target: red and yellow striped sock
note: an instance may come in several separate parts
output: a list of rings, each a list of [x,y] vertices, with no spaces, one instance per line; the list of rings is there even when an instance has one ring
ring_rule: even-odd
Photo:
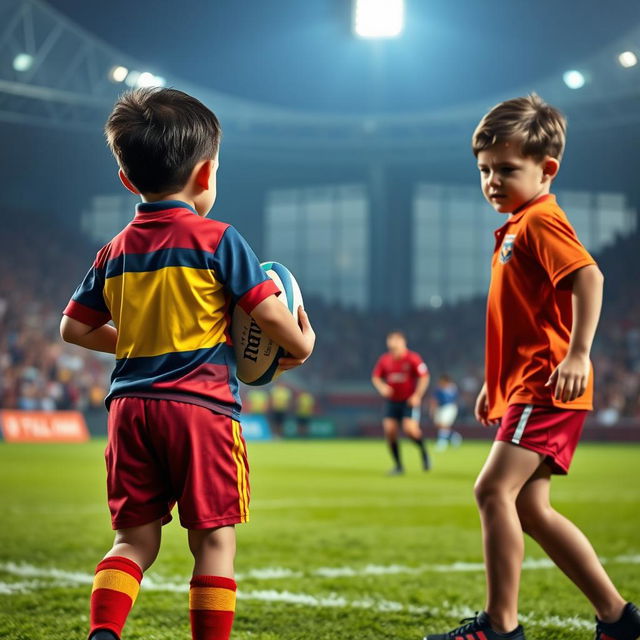
[[[113,556],[105,559],[97,565],[91,598],[90,621],[90,636],[99,629],[104,629],[114,632],[119,639],[125,622],[138,594],[143,573],[140,567],[132,560],[118,556]]]
[[[193,640],[229,640],[234,618],[236,598],[236,584],[234,580],[224,577],[201,575],[197,575],[192,578],[190,585],[189,603],[192,635]]]

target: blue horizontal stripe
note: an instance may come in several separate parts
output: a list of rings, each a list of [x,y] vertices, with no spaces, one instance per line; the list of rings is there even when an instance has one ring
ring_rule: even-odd
[[[154,390],[159,391],[153,385],[157,383],[175,381],[187,375],[202,364],[217,364],[225,366],[228,371],[227,383],[235,401],[230,407],[234,415],[239,415],[241,404],[236,373],[237,367],[235,353],[231,345],[224,343],[210,348],[181,352],[165,354],[158,356],[117,359],[111,379],[111,386],[106,401],[107,406],[114,395],[125,395],[129,392]],[[180,385],[177,383],[171,387],[165,390],[169,393],[181,393]],[[213,400],[220,402],[218,398],[202,396],[206,399]]]
[[[214,253],[197,249],[177,248],[169,248],[142,254],[123,254],[108,261],[106,265],[106,278],[116,277],[126,272],[150,272],[169,267],[186,267],[198,269],[210,269],[213,263]]]

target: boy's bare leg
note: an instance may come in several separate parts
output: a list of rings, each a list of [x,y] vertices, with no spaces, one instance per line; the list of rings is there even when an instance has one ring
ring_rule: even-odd
[[[203,530],[189,530],[188,535],[190,549],[195,559],[194,574],[190,584],[190,594],[189,601],[192,636],[193,640],[228,640],[233,626],[236,598],[236,584],[233,578],[236,546],[235,529],[232,525],[218,528]]]
[[[227,526],[214,529],[198,530],[188,530],[189,547],[194,557],[195,562],[194,569],[194,575],[209,575],[220,576],[233,579],[234,573],[234,562],[236,550],[236,535],[234,526]]]
[[[602,566],[592,546],[584,534],[573,523],[556,511],[550,504],[550,487],[551,469],[543,463],[524,486],[518,497],[516,505],[523,530],[537,542],[554,562],[585,595],[592,603],[599,619],[605,622],[616,622],[622,614],[625,603]]]
[[[161,536],[161,520],[159,519],[150,523],[136,527],[125,529],[117,530],[112,548],[105,556],[105,558],[116,556],[127,558],[138,564],[144,572],[152,565],[156,558],[160,548]]]
[[[496,632],[503,633],[515,629],[518,624],[518,597],[521,568],[524,552],[523,534],[516,506],[516,499],[522,487],[540,465],[542,456],[530,450],[505,442],[494,442],[486,462],[476,482],[475,493],[481,517],[487,586],[487,601],[485,609]]]

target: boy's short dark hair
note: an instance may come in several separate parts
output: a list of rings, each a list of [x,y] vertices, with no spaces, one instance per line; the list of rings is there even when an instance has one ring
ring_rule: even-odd
[[[472,141],[472,148],[475,155],[497,143],[512,140],[520,140],[523,154],[540,160],[546,156],[561,160],[565,145],[566,127],[566,119],[560,111],[544,102],[537,94],[533,93],[528,96],[505,101],[492,108],[482,119],[473,134]]]
[[[386,337],[388,338],[392,336],[398,336],[406,340],[406,336],[404,332],[400,330],[392,330],[388,332]]]
[[[218,149],[221,135],[221,127],[215,114],[195,98],[175,89],[157,88],[143,88],[124,93],[116,103],[105,125],[105,132],[108,144],[122,170],[133,185],[142,193],[160,194],[181,190],[185,185],[195,165],[201,160],[214,158]]]

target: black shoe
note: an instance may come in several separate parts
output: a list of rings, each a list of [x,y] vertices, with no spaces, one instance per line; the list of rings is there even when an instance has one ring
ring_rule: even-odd
[[[429,471],[431,468],[431,464],[429,458],[425,458],[424,460],[423,458],[423,470],[425,471]]]
[[[462,626],[443,634],[434,634],[426,636],[423,640],[452,640],[456,638],[462,638],[465,640],[526,640],[523,627],[520,625],[515,629],[509,633],[501,634],[496,632],[491,628],[488,614],[485,612],[481,612],[474,617],[461,620]]]
[[[117,636],[112,631],[104,629],[95,631],[90,637],[89,640],[119,640]]]
[[[394,476],[403,475],[405,470],[401,467],[396,467],[387,472],[387,476]]]
[[[640,636],[640,609],[630,602],[626,604],[621,617],[617,622],[611,623],[607,623],[600,621],[596,616],[596,629],[595,640],[637,640]]]

